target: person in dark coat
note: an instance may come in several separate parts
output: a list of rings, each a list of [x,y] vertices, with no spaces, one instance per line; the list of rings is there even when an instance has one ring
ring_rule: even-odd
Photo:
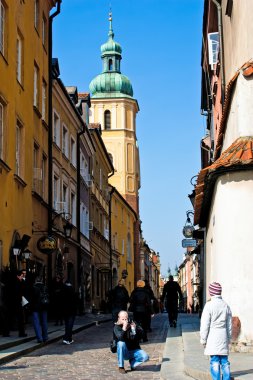
[[[67,280],[64,284],[62,288],[62,296],[61,298],[63,303],[62,306],[63,316],[65,324],[65,334],[63,338],[63,343],[68,345],[73,343],[72,335],[73,327],[77,311],[77,296],[73,287],[69,280]]]
[[[149,296],[151,301],[151,305],[150,309],[147,314],[147,328],[149,332],[152,332],[151,323],[151,317],[154,313],[153,302],[154,304],[155,297],[152,289],[148,281],[149,280],[145,280],[145,284],[144,288],[147,292]]]
[[[63,304],[62,295],[63,284],[63,280],[58,274],[53,281],[52,288],[52,302],[53,312],[55,320],[55,324],[56,326],[61,325],[63,325],[63,313],[62,308]]]
[[[148,340],[147,336],[148,324],[148,313],[150,312],[151,304],[151,300],[148,292],[144,289],[145,283],[143,280],[139,280],[138,282],[137,280],[137,286],[133,291],[131,294],[130,301],[131,309],[133,312],[133,316],[135,321],[139,324],[140,324],[143,330],[143,342],[147,342]]]
[[[39,343],[48,341],[48,331],[47,316],[47,312],[49,304],[49,300],[48,291],[46,286],[43,282],[42,277],[38,276],[35,281],[34,285],[32,287],[30,295],[30,308],[32,315],[33,324],[38,344]]]
[[[169,321],[170,327],[177,327],[178,307],[179,297],[181,301],[183,299],[181,289],[179,285],[174,279],[172,275],[169,276],[169,281],[165,284],[162,295],[161,300],[162,303],[166,297],[166,306],[168,314]]]
[[[123,311],[127,311],[127,305],[129,301],[129,295],[127,290],[124,285],[124,280],[121,279],[118,283],[118,285],[110,292],[109,297],[111,302],[112,310],[112,317],[114,323],[118,320],[118,313],[123,310]]]

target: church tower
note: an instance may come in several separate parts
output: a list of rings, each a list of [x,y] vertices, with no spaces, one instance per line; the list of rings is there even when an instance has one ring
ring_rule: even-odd
[[[90,118],[90,123],[100,123],[102,128],[102,137],[115,169],[115,173],[110,179],[110,184],[115,187],[131,206],[139,216],[139,209],[138,194],[140,186],[140,174],[139,151],[137,143],[136,130],[136,115],[139,109],[137,100],[133,98],[133,89],[130,81],[125,75],[121,74],[120,66],[122,49],[119,43],[114,40],[114,35],[112,25],[112,15],[110,12],[109,21],[109,28],[108,41],[101,46],[102,69],[102,73],[95,77],[90,84],[91,99]]]

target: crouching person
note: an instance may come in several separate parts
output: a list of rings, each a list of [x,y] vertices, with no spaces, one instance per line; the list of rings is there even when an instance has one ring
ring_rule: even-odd
[[[129,360],[131,370],[133,370],[139,365],[144,362],[149,360],[149,357],[145,351],[141,349],[139,342],[143,337],[143,331],[141,327],[137,325],[133,322],[129,321],[128,314],[126,311],[120,311],[118,315],[118,319],[115,324],[113,334],[114,338],[117,342],[117,355],[119,371],[121,374],[126,373],[124,366],[124,360]]]

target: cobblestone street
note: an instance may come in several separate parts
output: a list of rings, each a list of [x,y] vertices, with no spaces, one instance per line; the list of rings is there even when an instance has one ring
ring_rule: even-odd
[[[160,370],[164,345],[166,338],[168,325],[167,318],[167,314],[159,314],[152,319],[152,333],[149,333],[149,342],[142,344],[142,348],[150,355],[150,361],[139,366],[136,371],[131,372],[127,360],[125,363],[125,367],[128,372],[126,376],[118,373],[116,354],[111,353],[109,347],[109,342],[112,336],[112,322],[108,322],[88,329],[74,335],[74,344],[68,346],[63,345],[61,341],[51,344],[39,349],[28,355],[8,363],[0,367],[0,379],[21,379],[32,380],[41,379],[45,380],[50,379],[58,380],[71,379],[81,380],[90,379],[102,379],[107,376],[113,379],[118,379],[126,377],[133,379],[160,379]]]

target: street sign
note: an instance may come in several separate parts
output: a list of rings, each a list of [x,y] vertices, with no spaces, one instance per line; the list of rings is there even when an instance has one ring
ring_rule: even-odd
[[[183,239],[182,242],[182,246],[183,248],[190,247],[196,247],[197,245],[197,240],[195,239]]]

